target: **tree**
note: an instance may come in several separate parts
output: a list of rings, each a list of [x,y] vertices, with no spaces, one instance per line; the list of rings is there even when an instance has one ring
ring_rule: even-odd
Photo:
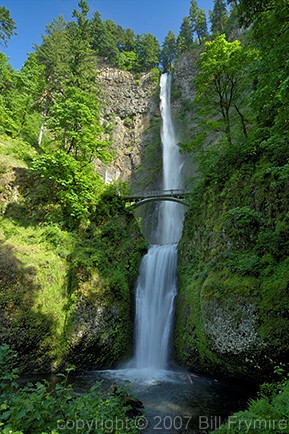
[[[68,86],[75,86],[87,91],[91,91],[94,87],[96,74],[96,56],[91,46],[90,27],[90,23],[87,17],[89,10],[86,0],[80,0],[78,4],[81,10],[80,12],[74,10],[72,16],[76,18],[76,22],[69,22],[67,27],[69,46],[69,64],[70,76],[68,82]]]
[[[120,35],[120,29],[116,25],[113,21],[110,20],[102,21],[99,12],[94,13],[94,14],[90,24],[90,32],[91,46],[94,51],[100,56],[107,59],[114,64],[116,63],[119,54],[118,41],[119,35],[120,37],[120,44],[125,35]]]
[[[227,20],[227,11],[225,2],[222,0],[214,0],[214,4],[213,11],[209,11],[210,18],[211,24],[211,31],[214,35],[218,35],[219,34],[224,33],[225,27]]]
[[[280,161],[286,160],[287,165],[288,153],[288,142],[287,138],[289,133],[288,118],[289,120],[289,72],[288,53],[289,49],[288,34],[289,10],[287,0],[275,0],[274,3],[269,1],[258,2],[258,8],[251,16],[252,27],[251,36],[253,42],[258,48],[260,52],[260,60],[256,66],[255,75],[255,91],[253,97],[252,103],[257,115],[257,125],[261,139],[265,143],[266,139],[270,145],[271,152],[278,153]],[[252,9],[249,10],[251,15]],[[243,3],[247,5],[247,1]]]
[[[87,16],[89,12],[89,8],[88,4],[86,0],[80,0],[78,3],[78,7],[80,8],[80,12],[75,9],[73,11],[72,16],[76,18],[77,19],[77,23],[82,35],[81,36],[86,39],[88,36],[89,26],[89,22],[87,18]]]
[[[61,15],[58,19],[54,19],[51,24],[46,26],[46,35],[42,36],[42,44],[39,46],[35,46],[36,57],[38,62],[44,67],[43,75],[45,83],[42,94],[40,97],[41,111],[43,119],[38,138],[38,145],[41,145],[44,129],[44,125],[50,109],[58,95],[62,93],[66,85],[67,80],[70,75],[69,68],[70,55],[68,34],[67,31],[67,24]]]
[[[199,43],[207,36],[208,32],[205,11],[200,9],[199,8],[196,1],[195,0],[191,0],[191,4],[189,17],[190,19],[192,32],[197,34],[197,36]]]
[[[134,33],[131,29],[127,29],[123,31],[123,38],[122,45],[121,49],[125,51],[134,51],[135,49],[135,41],[136,37]]]
[[[0,52],[0,130],[10,135],[14,135],[17,130],[17,124],[13,118],[13,109],[12,111],[13,98],[15,94],[15,84],[16,80],[15,73],[9,63],[7,58],[4,54]]]
[[[160,57],[160,52],[161,52],[159,43],[155,36],[149,33],[142,35],[137,38],[137,45],[138,63],[141,70],[145,70],[147,71],[159,65]]]
[[[16,25],[10,15],[10,11],[4,7],[0,5],[0,39],[5,46],[7,46],[8,41],[11,37],[12,36],[16,34],[15,29],[16,29]]]
[[[137,70],[138,66],[138,62],[137,55],[134,51],[121,51],[118,58],[117,65],[120,68],[127,71]]]
[[[110,157],[106,150],[108,143],[100,139],[102,131],[99,120],[99,108],[97,103],[93,94],[84,91],[75,87],[71,87],[66,90],[65,96],[61,96],[51,108],[48,126],[53,134],[57,146],[75,158],[89,163],[95,157],[99,158],[103,161],[108,161]]]
[[[169,31],[164,40],[163,46],[161,51],[161,55],[160,57],[164,72],[170,71],[172,66],[174,62],[175,61],[177,48],[176,37],[172,31]]]
[[[247,27],[253,22],[255,18],[263,12],[273,10],[276,8],[276,4],[275,0],[256,0],[253,2],[250,0],[239,0],[238,12],[240,20],[240,24]],[[287,9],[288,7],[288,1],[287,3]]]
[[[189,17],[184,17],[183,22],[182,22],[179,34],[177,38],[177,54],[179,55],[186,51],[190,50],[193,46],[192,30],[190,21]]]
[[[247,136],[246,120],[239,105],[239,101],[241,90],[241,82],[244,77],[247,67],[257,56],[256,51],[252,49],[244,49],[239,41],[227,42],[225,35],[220,35],[214,41],[205,43],[205,52],[201,54],[199,65],[199,74],[196,79],[195,83],[197,90],[197,99],[207,106],[214,107],[221,115],[225,128],[225,132],[229,145],[232,141],[231,130],[231,112],[233,108],[236,112],[241,122],[243,133]]]
[[[198,5],[197,4],[196,0],[191,0],[191,3],[189,13],[189,17],[191,25],[192,32],[195,32],[196,30],[196,25],[198,17],[199,9]]]
[[[204,10],[199,10],[198,13],[197,17],[195,30],[198,38],[199,43],[200,43],[207,37],[208,33],[207,22],[205,12]]]
[[[239,0],[227,0],[227,4],[229,5],[233,5],[231,6],[236,8],[238,6],[239,2]]]
[[[53,19],[52,23],[46,26],[46,35],[42,36],[42,45],[35,45],[35,50],[37,59],[44,67],[44,77],[46,84],[45,95],[45,101],[44,105],[51,104],[58,94],[62,92],[68,77],[69,60],[70,56],[69,51],[69,43],[67,31],[67,23],[61,15],[58,19]]]

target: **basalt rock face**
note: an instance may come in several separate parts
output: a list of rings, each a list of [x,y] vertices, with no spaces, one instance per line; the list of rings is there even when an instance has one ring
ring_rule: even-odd
[[[102,113],[102,122],[109,127],[110,131],[105,138],[111,141],[111,148],[113,155],[113,161],[105,166],[99,161],[95,162],[98,171],[106,182],[110,182],[114,180],[127,181],[134,189],[143,188],[153,183],[158,176],[157,172],[160,164],[160,137],[159,133],[160,117],[159,106],[158,75],[149,73],[136,77],[133,73],[115,68],[108,65],[101,65],[98,74],[99,83],[102,90],[104,105]],[[147,176],[149,170],[151,177]]]

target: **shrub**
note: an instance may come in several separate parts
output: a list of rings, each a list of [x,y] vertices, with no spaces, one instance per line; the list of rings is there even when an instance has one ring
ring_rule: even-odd
[[[68,383],[68,374],[73,368],[68,369],[66,375],[60,374],[61,381],[52,389],[48,383],[38,382],[34,385],[30,383],[22,387],[14,381],[18,378],[17,371],[12,365],[17,355],[6,345],[1,345],[0,350],[0,421],[1,431],[9,433],[30,433],[39,434],[60,432],[66,434],[73,432],[85,433],[89,432],[122,434],[127,433],[138,433],[133,419],[126,414],[131,408],[127,403],[127,390],[121,389],[114,393],[103,394],[100,389],[102,383],[98,382],[85,394],[78,395]]]

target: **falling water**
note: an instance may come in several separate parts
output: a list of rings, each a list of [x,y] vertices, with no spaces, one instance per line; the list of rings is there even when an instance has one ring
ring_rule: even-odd
[[[163,74],[161,78],[160,87],[160,107],[162,119],[162,125],[161,134],[163,153],[163,189],[166,190],[182,188],[182,178],[181,174],[183,163],[181,154],[180,154],[174,127],[172,122],[170,96],[171,94],[171,75]],[[161,244],[166,243],[175,243],[179,241],[181,235],[183,222],[184,210],[184,206],[170,201],[163,201],[160,206],[158,231]]]
[[[167,368],[170,338],[174,308],[174,300],[177,292],[176,281],[177,249],[177,243],[181,235],[184,210],[182,205],[164,200],[159,207],[158,230],[158,245],[152,245],[143,259],[137,284],[136,297],[136,343],[135,362],[136,368],[155,369],[159,370]],[[162,125],[161,134],[163,153],[163,190],[182,188],[181,175],[182,163],[171,116],[170,101],[171,77],[165,73],[161,77],[160,90],[160,107],[162,118]]]

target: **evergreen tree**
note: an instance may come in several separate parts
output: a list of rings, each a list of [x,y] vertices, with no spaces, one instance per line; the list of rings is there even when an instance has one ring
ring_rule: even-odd
[[[137,41],[138,59],[138,63],[140,70],[148,71],[154,67],[158,67],[160,60],[160,53],[161,51],[159,43],[155,36],[149,33],[144,35],[138,36]]]
[[[207,22],[206,18],[205,11],[200,9],[198,12],[195,30],[198,38],[199,43],[200,43],[207,37],[208,33]]]
[[[67,79],[70,77],[69,65],[70,57],[68,35],[66,29],[67,24],[62,16],[57,19],[54,19],[46,28],[46,35],[42,36],[43,43],[39,46],[35,46],[37,61],[44,67],[43,74],[45,85],[42,90],[42,94],[39,96],[40,108],[43,118],[42,125],[39,132],[38,143],[40,145],[42,141],[45,121],[50,109],[57,97],[57,95],[63,93],[66,86]]]
[[[233,7],[237,7],[239,3],[239,0],[227,0],[227,4],[232,6]]]
[[[126,51],[134,51],[135,49],[135,41],[136,37],[132,29],[126,29],[125,31],[123,49]]]
[[[69,86],[75,86],[87,91],[93,90],[96,73],[95,69],[96,67],[96,57],[91,47],[90,28],[90,23],[87,17],[89,10],[86,0],[80,0],[78,4],[81,10],[80,12],[73,10],[73,17],[77,18],[76,22],[70,22],[67,27],[68,31],[69,51],[69,65],[70,77],[68,81]]]
[[[193,45],[192,30],[190,21],[189,17],[184,17],[183,22],[182,22],[179,34],[177,38],[177,54],[179,55],[182,53],[191,49]]]
[[[199,43],[206,37],[208,33],[206,15],[205,16],[205,11],[200,9],[199,8],[196,1],[195,0],[191,0],[191,4],[189,17],[190,19],[191,25],[191,29],[193,33],[196,33]]]
[[[10,11],[4,7],[0,5],[0,40],[6,47],[8,42],[8,41],[11,37],[12,36],[16,34],[15,32],[16,26],[15,22],[13,20],[10,15]]]
[[[199,12],[199,8],[197,4],[196,0],[191,0],[191,3],[189,13],[189,17],[191,25],[191,28],[192,32],[196,32],[196,28],[198,17]]]
[[[119,52],[118,45],[122,42],[123,35],[120,35],[120,31],[114,22],[110,20],[102,21],[100,14],[96,12],[93,17],[90,23],[90,32],[91,46],[94,51],[100,56],[107,59],[112,63],[115,64],[118,58]]]
[[[219,34],[224,33],[227,20],[227,11],[225,2],[222,0],[214,0],[214,4],[213,11],[209,11],[210,17],[211,27],[211,31],[214,35],[218,35]]]
[[[171,68],[174,62],[175,61],[177,48],[176,37],[172,31],[169,31],[164,40],[164,41],[161,52],[161,61],[163,68],[164,72],[170,71]]]
[[[66,29],[67,24],[62,15],[58,19],[54,19],[51,24],[46,26],[46,35],[42,36],[42,44],[38,46],[35,44],[35,50],[37,59],[44,67],[44,77],[46,85],[45,93],[47,100],[45,101],[45,105],[52,103],[56,95],[57,94],[62,92],[68,76],[69,61],[70,57],[69,50],[69,41]]]
[[[124,29],[120,26],[117,26],[116,41],[118,50],[121,51],[134,51],[135,49],[135,36],[134,32],[130,29]]]

